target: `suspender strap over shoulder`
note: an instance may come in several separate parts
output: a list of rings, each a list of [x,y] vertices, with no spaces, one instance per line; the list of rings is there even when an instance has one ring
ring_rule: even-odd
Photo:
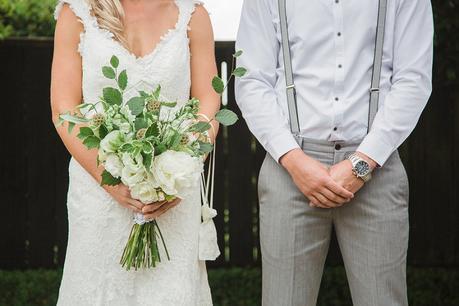
[[[289,42],[288,28],[286,6],[286,0],[279,0],[279,9],[281,32],[285,74],[286,84],[287,100],[289,113],[290,123],[291,132],[296,136],[299,134],[300,130],[298,114],[296,96],[296,91],[294,83],[292,64],[291,54]]]
[[[387,11],[387,0],[380,0],[379,3],[377,29],[375,47],[374,59],[372,77],[370,92],[370,97],[368,119],[368,128],[367,132],[369,132],[374,120],[378,110],[379,99],[380,89],[380,83],[382,63],[383,53],[384,38],[386,17]]]
[[[284,61],[284,67],[286,83],[287,99],[289,114],[291,131],[294,136],[298,136],[300,132],[296,95],[296,91],[294,82],[290,44],[288,32],[288,28],[286,4],[287,0],[278,0],[279,14],[282,42],[282,46]],[[379,0],[378,18],[373,66],[370,93],[368,119],[368,133],[372,125],[378,110],[380,84],[382,64],[384,39],[385,25],[387,10],[387,0]]]

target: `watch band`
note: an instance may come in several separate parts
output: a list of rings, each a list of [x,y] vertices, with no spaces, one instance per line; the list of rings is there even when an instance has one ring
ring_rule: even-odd
[[[355,170],[355,168],[358,162],[362,161],[368,164],[369,163],[358,155],[354,153],[355,154],[351,154],[347,159],[352,163],[353,169],[353,174],[357,177],[363,180],[365,183],[371,180],[372,176],[372,172],[370,169],[369,172],[367,174],[362,176],[358,174]]]

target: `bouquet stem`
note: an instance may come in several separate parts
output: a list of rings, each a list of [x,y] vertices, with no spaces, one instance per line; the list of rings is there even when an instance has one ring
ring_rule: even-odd
[[[157,263],[161,262],[161,258],[158,243],[160,241],[165,251],[168,261],[170,258],[163,236],[155,219],[154,221],[142,224],[134,224],[132,228],[126,245],[123,252],[120,262],[121,265],[129,271],[132,267],[136,270],[140,268],[147,268],[156,267]]]

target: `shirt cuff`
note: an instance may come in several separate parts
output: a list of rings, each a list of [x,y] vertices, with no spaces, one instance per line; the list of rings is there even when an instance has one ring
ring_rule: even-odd
[[[277,162],[279,163],[279,159],[284,155],[290,151],[294,149],[300,148],[300,147],[291,132],[287,130],[275,136],[270,138],[265,147],[268,152],[273,158]]]
[[[358,148],[357,151],[364,154],[376,162],[381,168],[387,160],[395,150],[396,148],[389,144],[384,141],[384,137],[378,135],[374,132],[370,132],[364,139]]]

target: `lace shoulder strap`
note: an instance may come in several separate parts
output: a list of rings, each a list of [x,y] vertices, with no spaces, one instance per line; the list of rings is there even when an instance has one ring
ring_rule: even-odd
[[[80,20],[85,28],[90,24],[92,18],[91,17],[91,9],[89,4],[84,0],[58,0],[58,1],[54,14],[54,18],[57,20],[61,11],[63,6],[67,3],[71,9],[74,13]]]
[[[176,0],[177,5],[179,6],[180,12],[179,28],[186,29],[190,30],[189,29],[189,24],[192,16],[195,10],[198,5],[202,5],[205,4],[201,1],[197,0]]]

